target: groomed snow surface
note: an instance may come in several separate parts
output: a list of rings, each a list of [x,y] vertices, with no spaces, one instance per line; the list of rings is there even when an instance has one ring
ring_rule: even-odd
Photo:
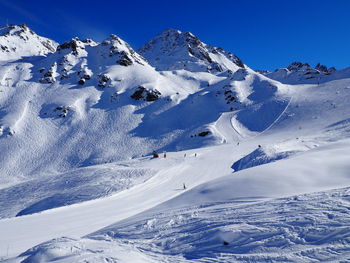
[[[14,53],[5,50],[0,68],[0,227],[0,262],[287,262],[350,262],[350,106],[350,76],[347,70],[322,75],[322,81],[299,81],[298,73],[294,71],[283,84],[250,69],[232,54],[200,42],[193,34],[168,29],[140,50],[145,59],[118,37],[112,36],[101,43],[72,39],[52,53],[38,44],[38,50],[28,47],[26,42],[47,41],[39,38],[26,27],[12,27],[9,33],[5,27],[0,33],[8,36],[1,41],[10,40],[23,52],[21,60],[9,61]],[[140,87],[144,88],[141,98],[133,99],[131,95]],[[161,95],[149,101],[143,96],[148,93]],[[160,158],[152,158],[152,150],[160,152]]]

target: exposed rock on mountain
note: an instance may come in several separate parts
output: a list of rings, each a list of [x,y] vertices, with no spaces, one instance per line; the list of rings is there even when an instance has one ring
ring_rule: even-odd
[[[84,85],[88,82],[102,88],[108,85],[111,81],[111,77],[105,73],[107,68],[118,65],[125,67],[133,65],[146,66],[148,63],[125,42],[115,35],[112,35],[101,43],[97,43],[89,39],[85,40],[81,40],[78,38],[74,38],[58,46],[57,51],[50,54],[45,58],[39,61],[36,65],[40,83],[52,83],[57,82]]]
[[[327,77],[337,71],[334,67],[326,68],[328,67],[319,63],[313,68],[308,63],[296,62],[292,62],[287,68],[283,68],[277,69],[273,72],[271,72],[264,70],[258,70],[256,71],[272,79],[279,81],[283,83],[293,84],[300,83],[318,83],[326,81],[330,81],[331,77]]]
[[[47,53],[54,52],[58,44],[54,41],[44,37],[39,36],[25,25],[9,25],[4,27],[0,27],[0,61],[10,60],[14,60],[26,56],[31,56],[46,55]]]
[[[143,99],[147,101],[153,101],[157,100],[160,96],[161,94],[158,90],[154,89],[153,90],[149,90],[141,86],[136,89],[136,91],[131,95],[131,99],[132,98],[136,100],[140,100]]]
[[[196,36],[189,32],[182,32],[178,30],[168,29],[144,45],[139,51],[149,62],[153,66],[160,70],[172,70],[185,69],[191,71],[195,71],[220,72],[228,70],[235,71],[239,68],[243,68],[245,67],[243,63],[237,56],[218,47],[214,47],[206,44],[199,40]]]
[[[57,48],[57,52],[59,52],[63,50],[69,50],[72,54],[77,55],[79,54],[79,51],[85,50],[85,44],[93,45],[91,44],[94,42],[87,42],[85,43],[78,38],[73,38],[71,40],[59,45]]]
[[[116,59],[116,63],[123,66],[129,66],[136,62],[142,65],[147,64],[142,57],[138,54],[124,41],[117,36],[113,34],[107,39],[105,40],[101,43],[101,46],[107,47],[108,56],[113,58]],[[104,53],[104,56],[106,56],[106,53]]]

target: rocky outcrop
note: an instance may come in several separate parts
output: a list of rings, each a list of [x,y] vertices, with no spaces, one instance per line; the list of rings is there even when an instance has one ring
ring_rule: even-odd
[[[57,80],[55,79],[57,67],[57,62],[53,63],[49,69],[47,70],[44,68],[39,69],[39,72],[43,73],[43,75],[39,80],[40,83],[49,84],[51,84],[55,82]]]
[[[55,108],[54,111],[57,115],[58,117],[65,118],[69,112],[70,111],[70,107],[66,106],[59,106]]]
[[[143,65],[147,64],[142,57],[138,54],[124,41],[117,36],[113,34],[112,35],[101,43],[101,46],[104,47],[103,53],[105,57],[113,58],[117,59],[115,61],[118,65],[125,66],[129,66],[135,63],[137,63]]]
[[[73,55],[78,55],[80,51],[85,50],[85,44],[77,38],[74,38],[67,42],[65,42],[63,43],[58,46],[57,49],[58,52],[65,50],[67,50],[71,51]]]
[[[210,131],[204,131],[197,134],[199,135],[197,136],[204,137],[210,134]]]
[[[286,68],[279,68],[272,72],[266,71],[256,71],[272,79],[279,81],[283,83],[293,84],[298,83],[312,83],[316,84],[324,81],[326,76],[332,74],[337,70],[333,67],[327,68],[328,67],[319,63],[314,67],[310,66],[310,64],[297,61],[292,63]]]
[[[292,63],[286,68],[290,71],[294,71],[309,70],[311,69],[310,65],[307,63],[298,62],[294,62]]]
[[[120,59],[117,60],[116,63],[123,66],[129,66],[133,64],[133,61],[132,60],[125,51],[123,51],[119,53]]]
[[[92,73],[92,72],[85,67],[86,68],[84,68],[80,71],[78,71],[78,75],[80,78],[81,79],[77,82],[79,83],[77,84],[84,85],[86,81],[91,79]]]
[[[139,86],[136,90],[131,96],[132,99],[137,100],[154,101],[156,101],[161,95],[161,94],[158,90],[154,89],[150,90],[143,87],[144,86]]]
[[[103,74],[99,75],[99,78],[98,87],[103,88],[105,88],[107,86],[111,79],[110,78],[107,74]]]
[[[311,74],[330,74],[337,70],[333,67],[330,67],[328,70],[327,66],[323,65],[319,63],[313,68],[307,63],[297,62],[293,62],[286,68],[290,71],[297,72],[302,72],[306,75]]]

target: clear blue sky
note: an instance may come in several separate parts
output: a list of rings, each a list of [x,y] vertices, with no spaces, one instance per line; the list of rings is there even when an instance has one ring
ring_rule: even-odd
[[[318,62],[331,66],[342,68],[350,66],[350,0],[290,0],[286,1],[282,0],[182,0],[173,1],[161,0],[154,0],[134,1],[130,0],[114,1],[94,0],[86,1],[62,0],[56,1],[44,0],[0,0],[0,24],[6,24],[7,19],[12,24],[25,23],[39,34],[61,42],[76,36],[83,38],[89,37],[99,41],[114,33],[118,35],[136,49],[141,46],[155,35],[167,28],[174,28],[183,31],[190,31],[199,37],[202,41],[212,45],[219,46],[238,55],[246,64],[255,69],[273,69],[286,66],[293,61],[309,62],[312,66]]]

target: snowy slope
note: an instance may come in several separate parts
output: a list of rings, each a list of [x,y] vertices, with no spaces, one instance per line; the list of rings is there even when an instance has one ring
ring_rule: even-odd
[[[296,157],[267,165],[263,169],[255,168],[226,176],[199,186],[158,207],[134,217],[129,217],[182,193],[181,183],[184,179],[190,188],[200,182],[212,178],[214,169],[218,175],[228,173],[217,169],[227,167],[222,160],[232,152],[232,145],[199,152],[199,156],[184,160],[180,154],[174,154],[170,161],[178,164],[168,169],[143,185],[116,195],[110,198],[54,210],[31,216],[0,221],[1,231],[8,237],[4,240],[10,247],[9,255],[14,255],[32,244],[51,237],[66,236],[76,237],[92,231],[97,228],[125,218],[126,220],[108,227],[89,236],[97,241],[82,239],[74,240],[58,239],[28,251],[17,260],[30,256],[29,262],[43,262],[51,260],[60,260],[89,259],[99,263],[105,258],[117,258],[120,244],[124,249],[134,251],[141,262],[143,257],[158,255],[152,262],[163,262],[164,254],[175,258],[174,262],[192,259],[205,262],[206,258],[213,258],[220,262],[234,260],[250,261],[279,260],[279,255],[284,254],[284,259],[291,259],[297,255],[306,262],[310,262],[310,257],[319,258],[341,259],[349,253],[349,248],[346,244],[349,233],[348,225],[348,189],[328,194],[322,193],[312,196],[301,196],[278,200],[270,199],[282,196],[288,196],[294,193],[312,192],[318,189],[329,189],[340,187],[348,181],[349,157],[343,154],[349,150],[349,140]],[[337,170],[331,167],[337,167],[338,171],[332,179],[333,183],[329,184],[329,172]],[[217,165],[203,166],[210,159]],[[292,168],[294,177],[284,171]],[[184,170],[180,168],[187,162],[189,166]],[[50,227],[43,227],[46,223],[50,221]],[[229,246],[222,245],[224,241],[229,242]],[[330,155],[335,158],[324,158]],[[341,160],[337,156],[345,156]],[[322,198],[322,206],[318,203]],[[304,165],[299,159],[305,160]],[[126,199],[129,205],[125,207]]]
[[[12,149],[12,155],[2,155],[1,159],[3,175],[2,184],[7,182],[44,172],[50,173],[64,171],[69,168],[89,165],[89,164],[109,162],[114,159],[127,159],[135,155],[140,156],[157,148],[157,143],[142,138],[128,135],[140,123],[143,116],[142,109],[151,106],[151,102],[133,100],[129,97],[141,85],[150,90],[159,89],[165,97],[158,104],[161,109],[170,104],[166,98],[168,91],[173,88],[171,84],[151,67],[124,42],[117,37],[113,36],[97,45],[89,41],[85,43],[76,39],[70,41],[59,46],[57,52],[40,59],[31,59],[21,62],[11,62],[1,67],[1,137],[0,144],[3,149]]]
[[[14,255],[39,242],[58,236],[71,236],[75,237],[87,234],[109,224],[129,217],[163,202],[182,193],[181,189],[183,181],[190,188],[225,174],[230,176],[200,186],[174,200],[156,209],[156,211],[171,207],[184,207],[194,205],[197,199],[198,205],[229,201],[241,199],[254,202],[258,199],[267,199],[290,195],[342,187],[348,183],[349,156],[347,154],[349,147],[349,140],[343,140],[349,135],[349,123],[344,117],[349,114],[343,111],[344,107],[339,107],[323,110],[331,105],[325,99],[332,94],[331,99],[336,99],[339,106],[346,101],[345,95],[349,93],[342,80],[329,85],[324,85],[322,90],[317,86],[297,87],[294,91],[293,100],[275,126],[257,136],[240,140],[240,145],[230,144],[202,149],[196,149],[187,153],[187,157],[183,158],[183,153],[168,153],[167,159],[153,160],[155,167],[161,164],[167,168],[146,183],[106,199],[60,209],[53,210],[27,217],[0,221],[1,230],[6,236],[4,243],[11,244],[10,254]],[[244,156],[249,156],[261,143],[263,149],[272,147],[280,152],[298,149],[299,154],[294,157],[265,165],[243,170],[234,174],[231,165]],[[312,111],[305,111],[305,107],[310,105],[303,95],[308,95],[308,100],[313,100],[314,107]],[[302,129],[288,128],[288,125],[295,126],[300,120],[303,124]],[[43,222],[51,222],[52,229],[42,228]],[[106,242],[104,249],[108,249],[111,243]],[[58,249],[70,254],[70,245],[67,250]],[[139,218],[149,218],[148,212],[145,216],[140,215]],[[321,118],[311,118],[318,113]],[[333,139],[340,142],[330,144]],[[130,206],[124,207],[126,200]],[[293,109],[295,115],[290,116]],[[328,180],[332,173],[332,181]],[[73,247],[81,246],[73,243]],[[77,251],[74,255],[82,255]],[[194,158],[194,152],[199,155]],[[37,234],[32,236],[32,230]],[[61,246],[54,243],[54,247]],[[318,144],[325,145],[320,148]],[[114,211],[119,211],[117,216]]]
[[[19,60],[9,58],[0,65],[0,150],[0,194],[0,261],[11,262],[225,262],[304,262],[349,260],[348,199],[349,173],[350,93],[350,80],[347,69],[335,71],[318,66],[315,70],[299,63],[288,69],[287,81],[251,70],[233,54],[205,44],[192,34],[168,29],[149,42],[138,53],[115,34],[100,43],[74,38],[57,46],[55,51],[42,56],[28,46],[34,53]],[[307,75],[322,75],[321,81],[299,79],[300,73],[317,70]],[[161,154],[159,159],[151,157],[154,150]]]
[[[10,26],[0,27],[0,61],[13,60],[18,59],[25,56],[42,56],[48,53],[54,52],[58,44],[54,41],[44,37],[39,36],[25,25],[8,25]]]
[[[26,181],[4,189],[0,190],[0,201],[2,208],[0,212],[1,217],[12,217],[35,213],[54,208],[112,195],[117,192],[130,188],[135,185],[146,181],[159,171],[147,166],[148,161],[132,160],[125,162],[99,165],[74,169],[64,173],[52,174],[45,174],[32,180]]]
[[[155,150],[170,151],[200,147],[204,145],[214,145],[226,142],[235,142],[267,129],[284,110],[290,98],[287,88],[251,71],[237,72],[227,77],[212,77],[206,72],[195,81],[186,79],[189,74],[184,77],[181,72],[159,75],[148,66],[136,65],[128,70],[128,74],[120,70],[107,72],[111,77],[111,87],[102,89],[89,86],[89,82],[97,81],[93,76],[83,85],[73,89],[68,84],[60,85],[56,82],[44,90],[45,94],[32,97],[29,102],[27,97],[21,97],[17,92],[15,97],[10,99],[20,102],[19,98],[32,107],[32,112],[17,105],[7,108],[3,118],[3,132],[0,144],[4,147],[17,147],[22,150],[13,150],[12,155],[2,155],[2,181],[4,190],[0,192],[0,199],[5,200],[12,192],[21,187],[33,189],[30,195],[23,193],[21,197],[8,204],[10,211],[4,209],[0,214],[2,217],[19,214],[23,211],[41,211],[29,208],[35,205],[57,199],[60,195],[55,194],[70,186],[57,187],[76,173],[70,169],[139,157]],[[153,102],[134,102],[130,97],[129,79],[134,83],[136,74],[139,82],[154,81],[151,74],[163,82],[176,87],[174,83],[181,81],[183,86],[174,94]],[[92,194],[78,193],[72,188],[67,195],[83,194],[84,198],[71,198],[66,202],[53,201],[42,207],[50,208],[106,195],[104,188],[96,186],[88,190]],[[43,191],[34,187],[41,180],[58,181]],[[35,83],[26,88],[26,96],[31,88],[33,94],[40,93],[43,83]],[[117,87],[113,83],[119,76],[113,77],[112,73],[127,76]],[[159,86],[157,90],[164,94],[172,94],[172,90]],[[14,115],[17,110],[20,114],[25,111],[27,115],[17,120]],[[76,75],[72,73],[62,81],[73,79]],[[110,95],[121,92],[116,99],[111,100]],[[89,185],[81,182],[81,192]],[[10,188],[4,187],[23,182]],[[269,93],[260,94],[266,89]],[[133,91],[137,85],[131,85]],[[206,136],[200,136],[203,131]],[[148,70],[148,74],[141,73]],[[211,85],[207,86],[209,80]]]

